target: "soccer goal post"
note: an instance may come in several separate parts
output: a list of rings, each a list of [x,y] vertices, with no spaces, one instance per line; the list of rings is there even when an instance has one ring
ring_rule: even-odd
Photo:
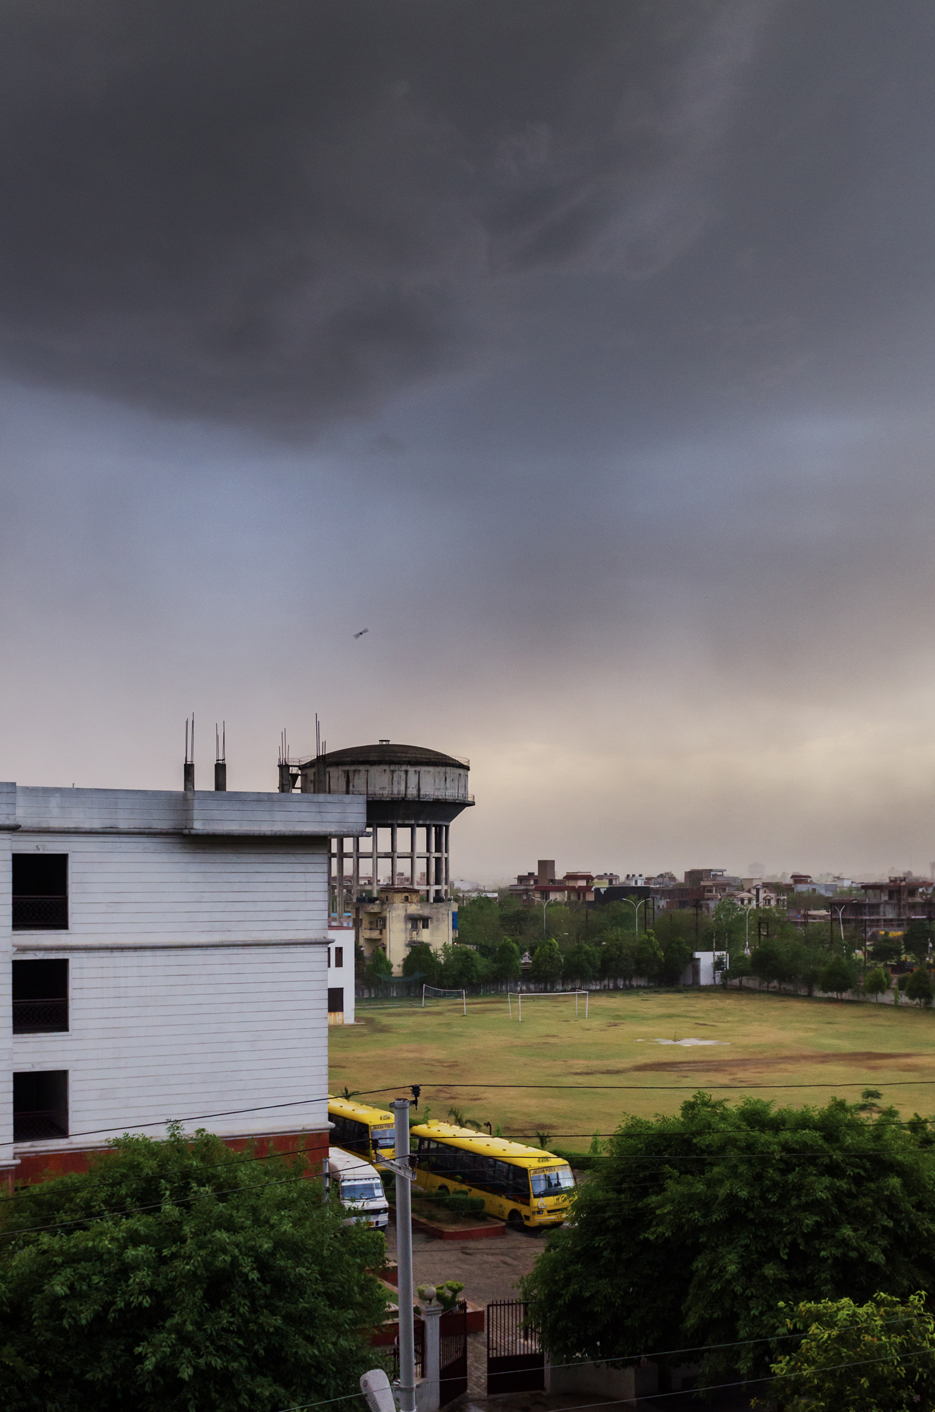
[[[462,1001],[463,1012],[466,1016],[466,991],[462,989],[446,989],[424,984],[422,990],[422,1007],[425,1007],[426,999],[440,999],[460,997]]]
[[[575,1014],[579,1014],[579,997],[584,996],[585,1000],[585,1019],[588,1015],[589,993],[586,989],[560,992],[507,992],[510,1016],[512,1020],[512,998],[518,998],[518,1021],[522,1022],[522,1006],[524,995],[527,1001],[534,999],[553,998],[561,996],[575,996]]]

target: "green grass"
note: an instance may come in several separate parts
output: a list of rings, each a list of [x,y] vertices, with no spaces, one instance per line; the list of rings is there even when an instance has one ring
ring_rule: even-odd
[[[856,1100],[862,1087],[874,1088],[904,1113],[935,1114],[935,1011],[830,1001],[730,990],[638,991],[592,993],[589,1019],[575,1018],[573,997],[524,1001],[523,1022],[510,1021],[505,996],[469,999],[467,1017],[460,1012],[460,1001],[438,1002],[427,1009],[358,1001],[356,1025],[329,1029],[331,1090],[391,1090],[372,1100],[382,1106],[416,1082],[424,1086],[419,1112],[444,1121],[452,1104],[464,1109],[467,1116],[502,1127],[504,1135],[533,1135],[541,1129],[572,1147],[571,1136],[611,1132],[625,1114],[671,1113],[696,1088],[732,1099],[748,1091],[783,1104],[824,1104],[833,1094]],[[717,1046],[693,1048],[654,1044],[651,1040],[690,1038],[721,1041]],[[575,1092],[494,1087],[523,1084],[588,1085]],[[629,1085],[629,1091],[596,1091],[594,1086]]]

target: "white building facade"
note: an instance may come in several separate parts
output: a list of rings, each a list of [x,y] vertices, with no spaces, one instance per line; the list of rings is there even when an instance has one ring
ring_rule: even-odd
[[[355,959],[355,931],[353,925],[335,926],[333,918],[327,932],[328,947],[327,956],[328,1024],[353,1024],[355,1020],[355,986],[356,982]]]
[[[364,832],[366,801],[356,796],[28,788],[0,782],[0,1176],[35,1179],[47,1171],[82,1170],[91,1151],[125,1130],[161,1136],[169,1119],[212,1130],[235,1146],[254,1138],[284,1150],[300,1144],[316,1156],[327,1152],[328,902],[328,839]]]

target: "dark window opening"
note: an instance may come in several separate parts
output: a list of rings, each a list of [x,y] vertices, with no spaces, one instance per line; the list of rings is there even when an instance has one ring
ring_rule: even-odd
[[[61,1138],[68,1136],[68,1071],[40,1071],[13,1073],[13,1086],[14,1142],[23,1142]]]
[[[42,853],[12,854],[12,929],[47,930],[68,929],[67,855]]]
[[[334,953],[334,964],[335,968],[343,968],[343,956],[344,950],[343,946],[336,946]]]
[[[68,959],[37,960],[14,960],[12,964],[12,1015],[13,1033],[18,1034],[67,1031],[69,1027],[68,1002]]]
[[[343,1013],[344,1009],[344,987],[329,987],[327,992],[328,1004],[328,1013]]]

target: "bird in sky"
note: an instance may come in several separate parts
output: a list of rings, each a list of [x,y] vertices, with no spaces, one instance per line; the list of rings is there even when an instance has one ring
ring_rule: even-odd
[[[353,634],[354,638],[357,639],[361,637],[370,630],[366,628]]]

